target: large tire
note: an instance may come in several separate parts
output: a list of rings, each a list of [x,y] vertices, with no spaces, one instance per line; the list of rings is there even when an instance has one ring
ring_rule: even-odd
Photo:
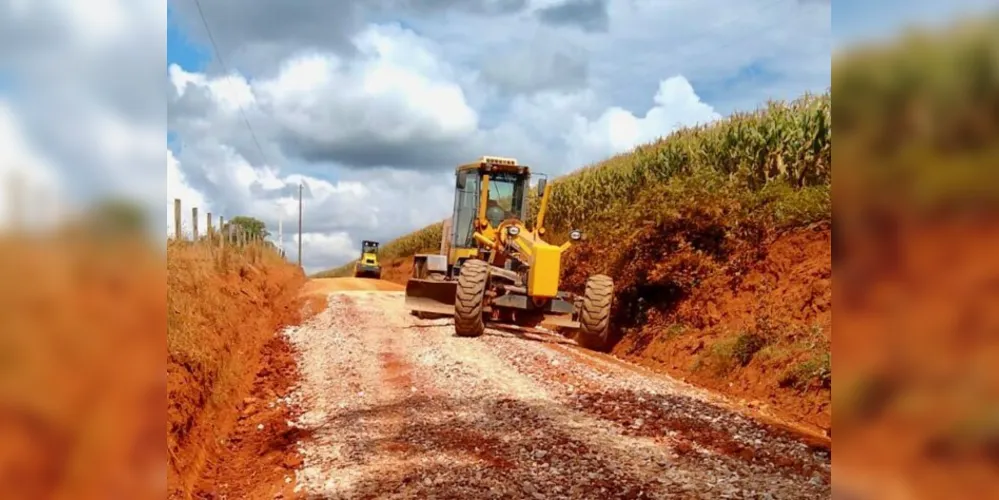
[[[463,337],[478,337],[484,333],[483,307],[489,276],[489,267],[487,263],[479,260],[468,260],[462,265],[457,284],[454,321],[456,335]]]
[[[579,317],[581,326],[577,341],[582,347],[593,350],[602,351],[606,350],[608,343],[608,336],[610,328],[610,317],[613,298],[613,281],[607,275],[593,275],[587,281]]]

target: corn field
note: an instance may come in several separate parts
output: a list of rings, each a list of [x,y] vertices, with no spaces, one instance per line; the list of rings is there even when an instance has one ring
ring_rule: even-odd
[[[830,184],[832,172],[830,94],[818,96],[807,95],[790,103],[771,102],[763,109],[750,113],[738,113],[714,124],[682,129],[653,143],[640,146],[630,153],[617,156],[554,181],[546,224],[553,229],[586,228],[594,218],[609,210],[629,205],[641,198],[642,193],[678,177],[686,177],[702,170],[714,171],[727,177],[746,190],[756,191],[773,182],[781,182],[797,188]],[[536,214],[537,200],[532,198],[532,205]]]
[[[992,146],[999,131],[999,14],[977,20],[966,21],[945,29],[910,33],[888,44],[857,48],[833,59],[832,87],[839,96],[836,109],[838,130],[853,140],[859,139],[866,155],[873,150],[881,156],[891,155],[914,145],[949,153],[967,147]]]

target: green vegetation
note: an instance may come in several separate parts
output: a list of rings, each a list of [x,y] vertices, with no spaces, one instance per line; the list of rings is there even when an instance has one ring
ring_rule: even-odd
[[[236,216],[226,222],[222,229],[223,234],[228,234],[229,226],[240,228],[246,233],[248,239],[259,240],[263,240],[270,236],[265,224],[258,219],[247,216]]]
[[[805,390],[814,385],[816,385],[824,389],[830,389],[832,381],[831,362],[831,352],[824,352],[795,365],[788,369],[782,376],[779,382],[781,387],[792,387],[798,390]]]
[[[656,142],[638,147],[630,154],[621,155],[555,180],[552,198],[546,223],[556,232],[564,232],[573,226],[586,230],[619,225],[623,213],[637,218],[656,217],[681,209],[683,205],[700,202],[693,195],[703,195],[721,189],[740,193],[746,209],[779,202],[789,206],[783,211],[812,218],[828,218],[832,207],[828,202],[831,179],[831,140],[830,95],[807,95],[791,103],[772,102],[758,111],[736,114],[713,124],[679,130]],[[806,188],[806,197],[797,192]]]
[[[714,375],[721,376],[725,375],[740,367],[746,366],[760,350],[767,346],[767,339],[754,332],[743,332],[738,335],[725,338],[712,344],[704,354],[695,360],[692,371],[696,371],[709,368]]]
[[[993,167],[999,160],[999,54],[999,15],[961,23],[948,29],[929,31],[913,31],[889,44],[854,48],[834,58],[832,88],[837,95],[836,130],[840,137],[836,151],[842,177],[849,180],[840,199],[875,197],[898,203],[921,212],[941,207],[996,206],[999,201],[999,175]]]

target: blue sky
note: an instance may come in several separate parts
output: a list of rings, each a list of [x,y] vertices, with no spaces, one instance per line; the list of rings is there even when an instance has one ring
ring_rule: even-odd
[[[701,99],[710,104],[724,106],[724,101],[734,91],[744,90],[748,86],[768,86],[780,81],[781,74],[770,70],[765,60],[758,60],[739,68],[734,76],[718,81],[704,81],[697,79],[691,80]],[[167,55],[167,66],[175,64],[191,72],[202,72],[212,62],[213,52],[210,47],[199,44],[190,37],[175,19],[172,9],[168,6]],[[642,98],[629,102],[616,104],[637,113],[646,109],[651,99],[643,94]],[[405,29],[419,33],[413,25],[402,21],[393,21],[398,23]],[[649,96],[655,91],[654,85],[649,85]],[[169,135],[167,143],[174,143],[174,135]],[[3,88],[3,80],[0,74],[0,92]],[[733,110],[718,110],[726,113]]]
[[[909,23],[934,24],[948,21],[957,15],[996,7],[995,0],[879,0],[874,2],[866,0],[836,0],[832,13],[832,32],[834,49],[850,42],[890,36]],[[724,108],[726,103],[731,101],[732,93],[746,92],[749,88],[773,86],[784,76],[770,68],[766,60],[756,60],[735,70],[732,76],[717,80],[692,78],[691,82],[703,100],[718,107],[723,114],[733,110]],[[203,71],[213,58],[210,47],[201,46],[190,38],[178,24],[172,8],[168,3],[167,12],[168,25],[167,38],[167,65],[176,64],[189,71]],[[632,102],[617,104],[638,113],[649,99],[636,99]],[[0,72],[0,92],[9,91],[9,80]],[[403,28],[415,30],[414,25],[402,22]]]
[[[202,71],[212,57],[212,51],[207,47],[201,47],[190,39],[175,19],[172,7],[168,3],[167,10],[167,65],[176,64],[190,71]]]
[[[6,93],[12,91],[14,82],[10,73],[0,70],[0,93]]]
[[[832,12],[832,31],[835,47],[852,41],[891,35],[910,22],[933,24],[950,21],[956,15],[996,8],[996,1],[990,0],[836,0]],[[212,56],[210,48],[200,46],[190,39],[176,21],[172,7],[168,3],[167,10],[168,27],[167,36],[167,65],[175,63],[188,70],[196,71],[203,70]],[[756,80],[769,77],[761,74],[762,64],[756,64],[740,69],[740,77],[726,82],[731,87],[739,86],[739,79]],[[7,89],[8,78],[0,71],[0,93]],[[403,27],[415,31],[414,25],[402,22]]]

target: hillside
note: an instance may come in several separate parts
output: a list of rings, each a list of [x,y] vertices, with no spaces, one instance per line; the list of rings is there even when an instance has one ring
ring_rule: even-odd
[[[268,246],[256,244],[238,248],[170,240],[166,248],[167,290],[166,377],[167,398],[167,447],[170,459],[167,474],[170,498],[182,498],[216,487],[211,484],[221,460],[230,468],[246,453],[259,465],[268,464],[272,456],[260,456],[253,447],[260,443],[244,443],[242,447],[223,446],[239,426],[269,419],[281,422],[287,417],[285,407],[256,412],[248,402],[287,388],[296,375],[287,345],[273,333],[282,327],[303,321],[306,301],[298,294],[305,278],[297,267],[287,262]],[[281,470],[267,472],[281,478]],[[281,379],[277,382],[266,380],[268,376]]]

